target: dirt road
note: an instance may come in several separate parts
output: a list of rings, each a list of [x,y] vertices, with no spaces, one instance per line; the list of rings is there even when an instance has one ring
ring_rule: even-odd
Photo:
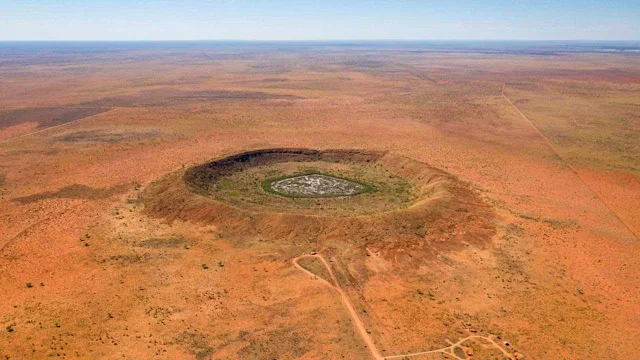
[[[513,360],[517,359],[495,342],[491,336],[487,337],[483,336],[475,335],[464,338],[446,347],[439,349],[421,352],[388,356],[382,356],[352,304],[346,293],[340,287],[337,279],[331,267],[325,259],[319,254],[310,254],[296,257],[292,259],[292,263],[296,268],[313,277],[318,279],[324,284],[338,292],[353,321],[355,326],[373,358],[378,360],[406,358],[437,353],[441,353],[459,360],[466,360],[470,357],[461,358],[455,354],[455,348],[460,346],[468,340],[479,339],[485,340],[490,345],[498,349],[503,353],[504,357]],[[297,261],[303,258],[315,258],[320,260],[325,267],[330,277],[331,282],[325,280],[308,270],[302,267]]]
[[[297,261],[302,258],[310,257],[312,258],[316,258],[323,262],[331,278],[332,284],[323,279],[319,278],[322,282],[333,289],[338,292],[353,321],[355,326],[373,358],[377,360],[381,360],[385,358],[379,352],[372,339],[358,315],[346,293],[340,288],[336,277],[331,268],[324,258],[320,255],[302,255],[292,260],[294,266],[300,270],[314,277],[318,277],[316,275],[300,266]]]

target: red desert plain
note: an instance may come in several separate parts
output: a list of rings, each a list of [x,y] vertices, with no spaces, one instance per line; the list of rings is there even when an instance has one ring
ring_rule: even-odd
[[[194,43],[133,43],[5,44],[0,47],[0,349],[2,359],[523,359],[637,359],[640,347],[640,53],[554,46],[509,49],[415,43]]]

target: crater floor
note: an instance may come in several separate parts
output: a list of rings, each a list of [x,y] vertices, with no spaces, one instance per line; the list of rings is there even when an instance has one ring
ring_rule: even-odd
[[[321,174],[307,174],[309,175],[294,176],[267,182],[267,189],[275,193],[293,197],[327,197],[352,196],[360,194],[368,190],[363,184],[344,179]]]

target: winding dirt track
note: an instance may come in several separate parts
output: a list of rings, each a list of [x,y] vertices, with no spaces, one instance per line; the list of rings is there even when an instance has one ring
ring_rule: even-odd
[[[510,359],[514,359],[512,355],[506,351],[500,346],[490,337],[474,335],[474,336],[465,337],[457,342],[450,345],[450,346],[443,348],[429,351],[398,355],[388,356],[384,357],[384,359],[389,359],[406,358],[437,353],[442,353],[449,356],[459,360],[466,360],[470,358],[465,355],[465,359],[455,355],[455,347],[461,347],[463,343],[469,340],[478,339],[482,339],[486,341],[495,348],[500,350],[506,358]]]
[[[507,359],[516,360],[512,355],[495,342],[491,336],[485,337],[486,336],[473,335],[462,339],[455,343],[451,343],[451,345],[440,349],[413,353],[388,356],[382,356],[370,335],[367,331],[363,322],[359,317],[346,293],[342,290],[336,277],[332,269],[326,260],[319,254],[311,254],[309,255],[303,255],[293,258],[292,262],[295,267],[314,278],[318,279],[327,286],[338,292],[353,321],[356,328],[370,353],[374,359],[378,360],[406,358],[437,353],[441,353],[459,360],[466,360],[471,359],[466,356],[462,358],[456,355],[454,351],[456,347],[461,347],[464,342],[475,339],[482,339],[488,342],[492,346],[501,351]],[[317,258],[323,263],[331,279],[331,283],[325,280],[298,264],[298,260],[303,258]]]
[[[293,259],[292,261],[294,266],[313,277],[317,277],[318,276],[300,266],[297,261],[302,258],[308,257],[321,259],[330,276],[333,283],[332,284],[325,280],[318,277],[321,281],[339,293],[343,302],[350,314],[359,333],[366,345],[373,358],[377,360],[381,360],[384,359],[376,347],[371,337],[367,331],[363,323],[359,317],[347,295],[340,287],[336,277],[331,268],[324,258],[320,255],[303,255]]]

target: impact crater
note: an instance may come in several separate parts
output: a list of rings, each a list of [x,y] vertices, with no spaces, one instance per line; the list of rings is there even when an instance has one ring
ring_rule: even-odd
[[[295,244],[301,242],[320,248],[332,244],[352,254],[372,254],[404,266],[419,266],[426,258],[435,257],[442,252],[465,248],[470,245],[484,246],[495,234],[495,215],[492,209],[469,184],[428,164],[388,152],[357,150],[321,150],[289,148],[248,151],[220,158],[169,174],[146,188],[141,197],[146,213],[172,222],[176,220],[215,226],[227,236]]]

